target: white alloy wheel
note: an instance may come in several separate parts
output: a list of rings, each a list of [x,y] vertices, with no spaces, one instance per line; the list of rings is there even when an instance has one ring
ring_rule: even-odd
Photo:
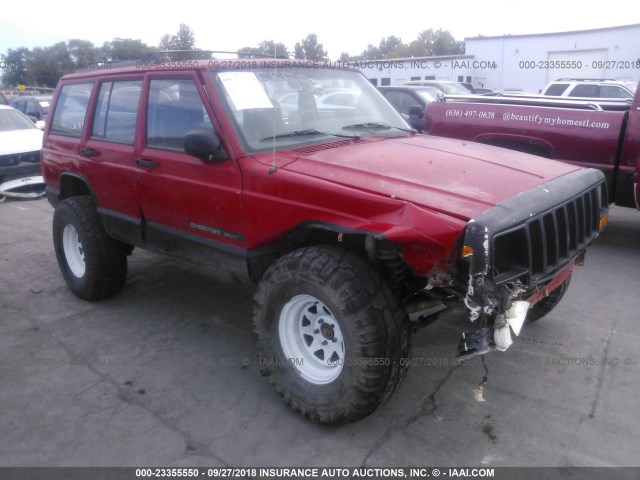
[[[279,319],[279,338],[283,352],[292,365],[305,380],[317,385],[329,384],[335,380],[341,373],[345,357],[344,339],[337,320],[333,314],[325,304],[313,296],[304,294],[295,296],[288,301],[282,309]]]
[[[84,250],[76,229],[73,225],[68,224],[63,228],[62,240],[64,252],[68,267],[77,278],[81,278],[84,276],[86,269],[84,257]]]

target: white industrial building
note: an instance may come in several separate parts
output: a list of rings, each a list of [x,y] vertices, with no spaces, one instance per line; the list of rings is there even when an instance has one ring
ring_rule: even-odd
[[[392,59],[358,62],[358,66],[375,85],[396,85],[410,80],[427,79],[462,81],[471,83],[475,86],[503,91],[510,90],[537,93],[550,81],[560,78],[605,78],[636,81],[640,79],[640,24],[569,32],[522,35],[511,35],[492,37],[473,37],[465,39],[465,54],[452,56]]]

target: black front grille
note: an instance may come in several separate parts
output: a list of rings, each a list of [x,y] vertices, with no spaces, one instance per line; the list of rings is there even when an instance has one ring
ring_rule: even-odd
[[[606,206],[606,198],[598,192],[599,186],[595,186],[552,209],[534,216],[518,227],[495,235],[492,252],[494,281],[499,284],[519,280],[527,285],[552,275],[570,262],[594,239],[598,232],[601,213]]]

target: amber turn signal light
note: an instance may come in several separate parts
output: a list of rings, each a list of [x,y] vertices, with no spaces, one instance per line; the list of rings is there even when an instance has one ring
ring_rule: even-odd
[[[607,212],[600,220],[599,223],[599,230],[601,231],[607,223],[609,217]]]

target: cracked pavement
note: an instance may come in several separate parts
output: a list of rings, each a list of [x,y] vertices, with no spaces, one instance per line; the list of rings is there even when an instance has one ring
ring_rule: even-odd
[[[640,424],[636,422],[640,379],[640,295],[640,212],[613,207],[609,227],[587,254],[586,265],[576,271],[565,299],[548,317],[526,327],[508,352],[486,356],[489,373],[482,403],[473,396],[485,372],[477,357],[457,366],[453,360],[459,332],[472,330],[463,316],[452,313],[413,336],[413,366],[389,402],[368,418],[351,425],[328,427],[311,424],[284,405],[259,373],[251,332],[251,299],[256,288],[215,273],[138,250],[130,257],[128,281],[122,293],[106,301],[87,303],[71,295],[57,267],[51,239],[52,209],[46,201],[5,201],[0,210],[0,466],[371,466],[639,466]]]

